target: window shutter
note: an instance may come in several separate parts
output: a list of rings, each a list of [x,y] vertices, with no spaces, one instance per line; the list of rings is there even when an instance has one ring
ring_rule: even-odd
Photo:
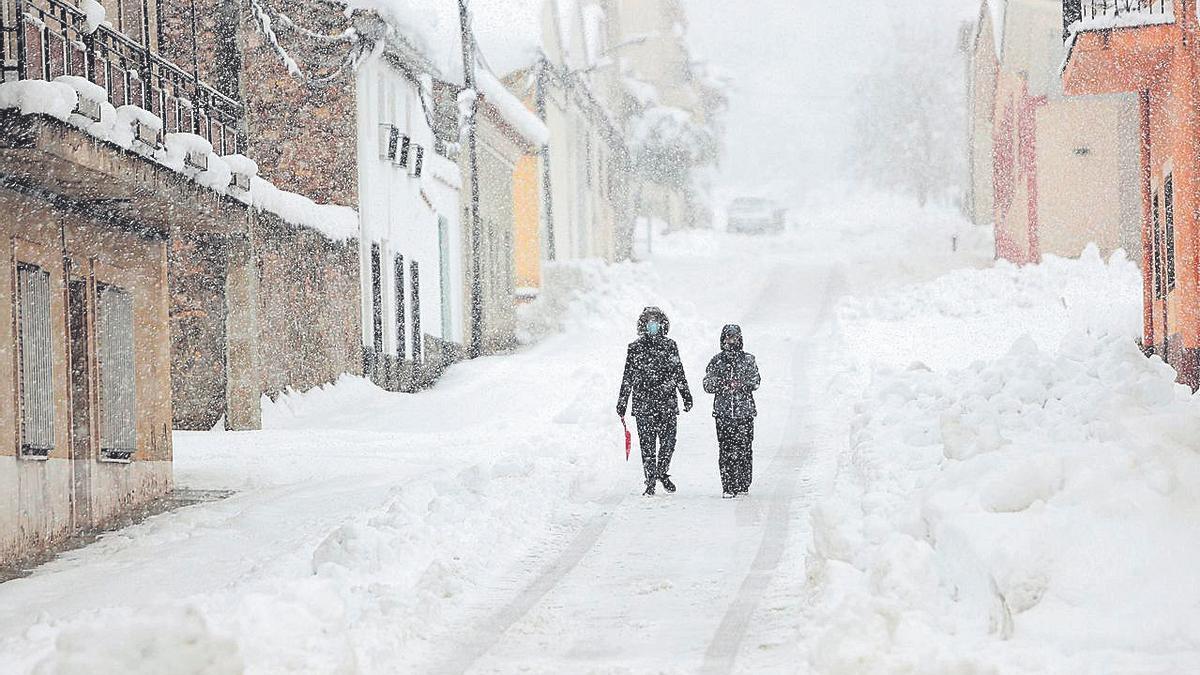
[[[54,406],[52,377],[53,367],[49,274],[35,265],[18,264],[18,307],[19,317],[18,336],[20,355],[21,397],[21,449],[23,454],[36,457],[48,456],[54,445]]]
[[[134,348],[133,301],[130,292],[114,286],[99,286],[97,326],[101,413],[100,437],[102,453],[109,459],[129,459],[136,450],[136,376]]]

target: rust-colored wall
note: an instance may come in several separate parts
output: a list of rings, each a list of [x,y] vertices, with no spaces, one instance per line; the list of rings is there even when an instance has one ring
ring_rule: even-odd
[[[1178,369],[1181,381],[1196,387],[1200,382],[1200,323],[1196,314],[1199,289],[1197,276],[1198,252],[1196,246],[1200,180],[1195,149],[1200,136],[1197,108],[1200,98],[1196,77],[1200,32],[1194,12],[1183,12],[1175,24],[1110,31],[1091,31],[1079,34],[1064,72],[1064,87],[1070,94],[1128,92],[1139,93],[1142,212],[1142,248],[1145,319],[1143,342]],[[1169,172],[1174,178],[1174,212],[1176,285],[1165,300],[1154,296],[1155,252],[1152,200],[1158,194],[1161,204],[1164,179]],[[1164,245],[1158,260],[1159,266],[1166,264]]]

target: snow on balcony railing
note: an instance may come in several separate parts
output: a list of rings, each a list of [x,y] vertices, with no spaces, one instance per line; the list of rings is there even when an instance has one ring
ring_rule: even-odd
[[[35,79],[0,82],[0,109],[17,111],[21,114],[52,117],[84,131],[99,140],[110,143],[163,166],[219,194],[226,195],[257,209],[273,213],[289,223],[314,230],[336,243],[356,239],[359,231],[358,212],[350,207],[316,203],[302,195],[282,190],[259,176],[256,163],[241,154],[218,154],[218,150],[207,138],[186,132],[164,133],[164,122],[155,114],[132,104],[115,107],[110,103],[105,89],[80,77],[60,76],[51,81]],[[91,106],[80,106],[81,101],[91,101]],[[94,117],[84,113],[90,110],[97,111]]]
[[[1064,36],[1068,38],[1079,32],[1096,30],[1169,24],[1175,22],[1174,5],[1173,0],[1063,0]]]
[[[164,122],[164,131],[194,133],[205,137],[222,153],[234,153],[240,150],[239,129],[244,110],[241,103],[219,92],[145,46],[149,38],[150,24],[144,24],[142,43],[104,23],[103,7],[93,0],[83,2],[82,9],[62,0],[0,0],[0,77],[3,81],[24,80],[53,80],[61,76],[72,76],[91,81],[106,91],[108,100],[115,106],[135,105],[154,114]]]

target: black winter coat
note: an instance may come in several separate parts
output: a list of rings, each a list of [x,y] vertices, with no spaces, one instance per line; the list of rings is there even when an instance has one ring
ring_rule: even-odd
[[[722,351],[712,358],[707,368],[703,384],[705,392],[715,395],[713,417],[729,419],[748,419],[756,417],[757,412],[754,394],[762,382],[755,357],[742,349],[741,329],[730,324],[722,331]]]
[[[681,396],[686,406],[690,410],[693,401],[676,342],[665,336],[670,326],[669,320],[662,311],[654,307],[647,307],[638,321],[639,339],[629,345],[617,407],[618,413],[623,417],[632,397],[632,415],[636,417],[675,416],[679,414],[678,400]],[[646,325],[651,319],[661,324],[661,333],[656,336],[647,335]]]

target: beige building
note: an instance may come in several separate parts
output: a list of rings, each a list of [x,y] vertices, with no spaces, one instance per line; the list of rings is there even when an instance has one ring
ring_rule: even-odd
[[[1059,73],[1062,65],[1062,4],[1057,0],[987,0],[982,7],[973,58],[971,93],[972,208],[977,222],[983,222],[984,209],[990,206],[995,229],[997,257],[1020,263],[1039,261],[1046,254],[1073,257],[1094,242],[1105,255],[1118,248],[1137,250],[1140,201],[1138,193],[1136,131],[1136,101],[1130,96],[1065,97]],[[996,55],[994,66],[988,51]]]
[[[481,317],[482,349],[484,353],[501,351],[515,347],[516,316],[515,312],[516,274],[514,263],[515,213],[514,173],[518,162],[536,149],[505,117],[497,104],[481,94],[477,99],[476,125],[480,239],[477,246],[474,242],[470,199],[463,199],[461,219],[465,224],[463,237],[464,303],[468,310],[464,314],[464,333],[471,336],[475,319],[470,311],[473,276],[478,272],[482,295]],[[459,153],[464,185],[470,185],[469,151]]]
[[[541,113],[550,132],[548,158],[542,170],[550,172],[547,184],[550,192],[547,216],[553,229],[552,259],[600,258],[611,262],[617,260],[628,247],[629,216],[623,182],[628,159],[624,139],[613,112],[621,102],[620,77],[614,54],[617,25],[612,15],[616,4],[608,0],[587,0],[576,3],[549,2],[546,6],[544,20],[545,62],[535,67],[540,79],[534,79],[534,90],[527,95]]]

